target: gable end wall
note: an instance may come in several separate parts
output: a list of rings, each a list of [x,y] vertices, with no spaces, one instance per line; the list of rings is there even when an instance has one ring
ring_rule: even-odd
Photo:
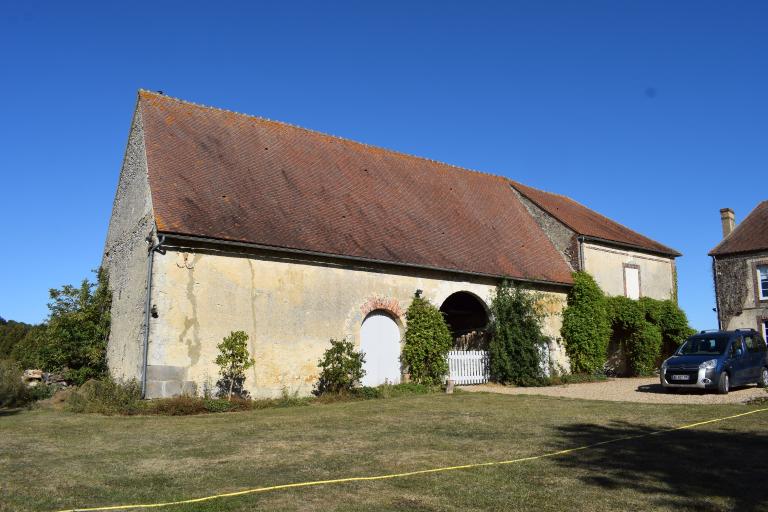
[[[133,120],[113,206],[102,263],[108,274],[110,286],[113,294],[110,335],[107,351],[107,357],[110,373],[117,379],[140,379],[144,325],[144,305],[146,297],[147,236],[154,232],[154,221],[148,180],[141,112],[137,109]]]
[[[751,328],[762,332],[762,322],[768,319],[768,300],[760,300],[757,287],[756,265],[768,264],[768,251],[758,253],[740,254],[721,256],[715,258],[713,268],[716,274],[717,305],[720,322],[723,329],[731,330],[739,328]]]
[[[578,252],[578,244],[576,233],[550,214],[542,209],[537,205],[526,197],[518,192],[514,187],[511,187],[515,194],[525,207],[533,218],[568,264],[572,271],[579,269]]]

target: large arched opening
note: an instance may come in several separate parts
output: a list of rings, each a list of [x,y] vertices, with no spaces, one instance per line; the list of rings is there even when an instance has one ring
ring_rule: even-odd
[[[446,298],[440,308],[449,327],[453,338],[453,346],[455,350],[487,350],[489,338],[488,331],[490,320],[488,309],[482,300],[470,292],[461,291],[452,294]]]

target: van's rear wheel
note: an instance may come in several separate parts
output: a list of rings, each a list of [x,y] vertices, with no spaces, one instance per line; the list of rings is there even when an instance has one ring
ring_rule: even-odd
[[[764,367],[763,367],[761,371],[761,375],[758,384],[761,387],[768,387],[768,368]]]
[[[728,394],[730,387],[729,376],[726,372],[722,372],[719,377],[718,384],[718,394]]]

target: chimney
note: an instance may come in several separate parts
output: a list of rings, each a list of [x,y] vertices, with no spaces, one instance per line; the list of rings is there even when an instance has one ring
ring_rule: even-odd
[[[727,237],[731,233],[735,227],[735,215],[733,209],[729,208],[724,208],[720,210],[723,236],[723,238]]]

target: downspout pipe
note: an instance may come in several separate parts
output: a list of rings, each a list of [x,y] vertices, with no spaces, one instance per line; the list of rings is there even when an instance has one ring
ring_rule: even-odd
[[[585,240],[584,236],[580,236],[577,238],[578,248],[578,257],[579,269],[577,270],[583,271],[585,270],[584,265],[584,256],[583,245]]]
[[[161,248],[165,240],[165,235],[160,235],[156,244],[152,244],[152,240],[151,236],[146,239],[149,244],[147,262],[147,268],[145,308],[144,329],[144,336],[142,350],[142,368],[141,395],[142,399],[146,398],[148,359],[148,349],[151,312],[151,296],[153,268],[153,256],[155,252],[165,253]]]

